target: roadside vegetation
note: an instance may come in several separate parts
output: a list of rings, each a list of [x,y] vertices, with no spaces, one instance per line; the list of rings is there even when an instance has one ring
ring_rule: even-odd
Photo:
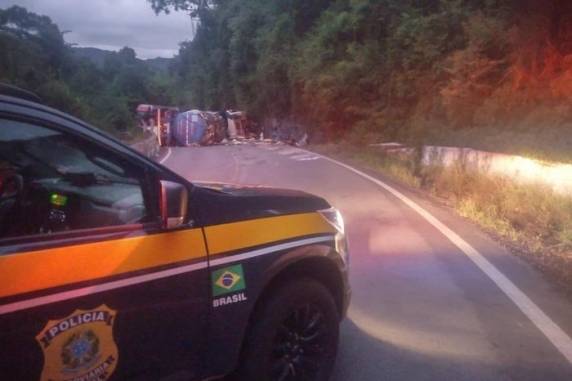
[[[421,167],[413,160],[400,158],[383,152],[378,148],[365,146],[327,144],[310,146],[313,151],[351,161],[357,164],[382,173],[399,182],[428,192],[445,202],[462,216],[476,223],[500,240],[514,252],[525,257],[537,266],[550,274],[571,292],[572,290],[572,197],[568,195],[559,195],[543,185],[519,184],[507,177],[486,176],[459,166],[450,168],[434,167]]]
[[[312,1],[270,0],[147,0],[157,12],[178,10],[188,12],[195,25],[196,35],[183,36],[179,53],[164,72],[135,57],[135,52],[129,48],[107,55],[100,66],[74,53],[74,47],[65,42],[65,34],[46,16],[33,14],[18,6],[0,11],[0,80],[37,92],[49,104],[69,112],[111,132],[121,134],[133,124],[134,110],[137,103],[154,103],[208,110],[241,109],[261,125],[278,124],[305,126],[313,142],[368,141],[398,141],[411,145],[423,144],[464,146],[486,150],[513,153],[549,160],[572,162],[572,2],[565,0],[319,0]]]
[[[186,90],[181,101],[204,109],[238,108],[261,120],[293,120],[309,129],[311,140],[341,142],[356,136],[369,141],[398,141],[412,145],[422,142],[437,145],[451,144],[487,150],[522,154],[549,160],[572,161],[572,2],[565,0],[326,0],[306,1],[262,0],[149,0],[157,11],[180,8],[189,10],[199,22],[196,37],[182,45],[177,66],[177,80]]]
[[[64,41],[65,34],[46,16],[34,14],[19,6],[14,6],[7,9],[0,9],[0,82],[15,85],[34,92],[40,96],[46,104],[67,112],[128,141],[138,138],[139,129],[135,128],[134,112],[137,104],[151,102],[168,105],[172,100],[168,89],[172,88],[168,75],[151,67],[137,58],[133,49],[126,47],[117,52],[108,52],[102,64],[98,65],[87,59],[76,55],[73,47]]]

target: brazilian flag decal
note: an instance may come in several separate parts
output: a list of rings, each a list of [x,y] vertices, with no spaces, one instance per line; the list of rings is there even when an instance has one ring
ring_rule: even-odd
[[[213,296],[218,296],[242,290],[246,288],[246,285],[242,265],[236,265],[230,267],[224,268],[213,272],[211,276],[212,282]]]

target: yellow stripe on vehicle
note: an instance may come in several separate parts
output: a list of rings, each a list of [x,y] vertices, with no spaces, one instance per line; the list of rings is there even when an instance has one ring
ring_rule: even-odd
[[[190,229],[190,230],[171,232],[153,235],[127,238],[48,249],[4,256],[0,256],[0,297],[8,296],[60,286],[172,264],[195,259],[206,258],[207,253],[201,229]]]
[[[231,223],[212,226],[205,228],[205,234],[207,239],[209,251],[211,255],[221,254],[242,249],[290,239],[317,234],[334,234],[335,230],[322,216],[317,213],[305,213],[300,214],[272,217]]]

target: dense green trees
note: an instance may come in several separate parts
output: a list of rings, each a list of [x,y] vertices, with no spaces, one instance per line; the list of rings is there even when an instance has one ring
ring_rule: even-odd
[[[447,134],[456,129],[472,129],[481,127],[518,128],[539,128],[534,124],[547,122],[556,128],[570,128],[572,113],[568,100],[572,89],[572,11],[570,2],[565,0],[324,0],[307,1],[286,0],[151,0],[155,10],[190,9],[200,22],[195,38],[181,46],[178,71],[188,102],[209,108],[235,107],[246,109],[259,118],[295,119],[312,128],[315,133],[333,137],[352,135],[358,138],[373,134],[397,139],[428,138],[443,131]]]
[[[147,102],[163,104],[170,104],[172,100],[171,90],[172,86],[170,75],[149,68],[143,61],[136,59],[134,50],[126,47],[117,52],[108,54],[101,69],[86,59],[77,58],[73,53],[72,47],[65,43],[62,31],[47,17],[34,14],[21,7],[16,6],[0,11],[0,82],[10,83],[35,92],[49,105],[87,120],[108,131],[123,136],[132,132],[135,124],[133,116],[136,104]]]
[[[20,7],[0,11],[0,79],[38,92],[48,103],[91,121],[97,125],[115,131],[131,124],[135,104],[142,102],[179,105],[184,107],[219,110],[225,108],[245,109],[259,121],[276,120],[305,125],[314,135],[329,138],[348,137],[360,141],[371,136],[387,139],[442,139],[458,132],[499,129],[539,135],[550,131],[555,136],[572,133],[572,108],[569,101],[572,94],[572,2],[564,0],[160,0],[147,0],[157,12],[175,10],[188,11],[196,26],[196,35],[183,42],[170,72],[152,69],[136,58],[132,49],[127,48],[107,56],[103,65],[98,66],[73,56],[60,31],[47,17],[33,14]]]

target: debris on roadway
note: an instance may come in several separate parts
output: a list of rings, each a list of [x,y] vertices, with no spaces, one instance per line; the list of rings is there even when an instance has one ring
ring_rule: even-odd
[[[260,126],[243,111],[231,110],[226,110],[218,112],[193,109],[185,111],[181,111],[176,107],[147,104],[141,104],[136,108],[139,128],[157,135],[158,146],[206,146],[220,144],[241,144],[255,140],[270,143],[283,143],[298,146],[305,146],[308,142],[308,134],[298,126],[294,128],[285,124],[279,128],[270,125],[270,133],[271,139],[265,139],[264,127]]]

